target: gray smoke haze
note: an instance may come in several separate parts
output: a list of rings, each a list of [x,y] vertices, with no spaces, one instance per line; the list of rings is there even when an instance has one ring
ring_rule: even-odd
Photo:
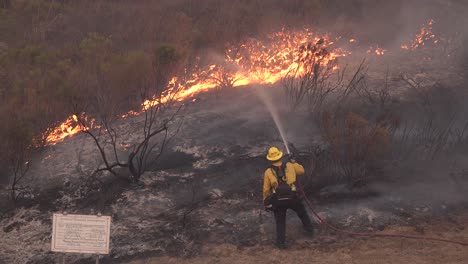
[[[252,36],[256,37],[269,32],[278,30],[283,26],[294,28],[311,27],[314,31],[327,32],[339,36],[356,38],[363,50],[376,45],[394,52],[387,58],[378,58],[369,65],[370,70],[378,68],[376,75],[380,80],[374,80],[375,85],[382,85],[386,68],[390,69],[392,89],[403,91],[398,103],[391,106],[389,110],[401,116],[402,124],[408,124],[414,129],[419,129],[427,123],[423,104],[430,104],[434,112],[434,126],[442,130],[456,113],[458,129],[462,129],[467,119],[468,108],[464,102],[467,98],[465,84],[454,81],[453,74],[464,73],[464,62],[468,62],[466,48],[455,41],[466,42],[468,31],[465,26],[468,21],[468,3],[464,1],[439,1],[435,0],[423,1],[336,1],[327,1],[327,7],[322,13],[316,14],[317,21],[305,18],[277,17],[271,2],[263,2],[263,8],[269,12],[262,13],[257,24],[252,27]],[[436,203],[468,201],[463,192],[467,190],[464,177],[468,162],[466,145],[451,148],[441,156],[434,158],[421,159],[421,155],[415,147],[407,147],[415,153],[406,155],[396,165],[389,163],[382,177],[392,183],[378,183],[373,187],[386,194],[400,195],[409,201],[414,200],[423,200]],[[230,122],[213,123],[210,132],[202,135],[203,141],[244,145],[248,143],[263,142],[276,138],[275,144],[281,147],[282,142],[266,107],[252,92],[245,91],[249,96],[223,98],[228,101],[210,110],[231,118],[237,132],[226,137],[228,131],[232,132]],[[281,90],[281,84],[276,84],[270,92],[280,113],[280,120],[285,128],[286,139],[304,150],[314,144],[322,144],[316,122],[306,113],[290,113],[288,105]],[[414,52],[409,55],[401,52],[400,46],[413,40],[419,29],[431,19],[434,20],[433,32],[436,36],[449,39],[454,47],[454,56],[441,61],[437,58],[429,61],[423,61],[424,54]],[[399,76],[401,73],[419,77],[426,92],[424,98],[416,91],[409,89]],[[359,106],[353,109],[367,118],[372,119],[376,110],[370,107]],[[292,8],[301,7],[304,1],[276,2],[279,9],[286,5]],[[365,52],[346,62],[352,64],[358,64]],[[222,62],[224,55],[213,52],[211,56]],[[443,48],[429,52],[440,52]]]
[[[433,18],[434,22],[433,32],[436,36],[447,40],[446,49],[454,49],[453,64],[463,66],[462,72],[466,73],[468,62],[468,50],[465,45],[468,41],[468,29],[466,25],[468,21],[468,2],[461,0],[451,0],[447,1],[439,0],[420,0],[406,1],[398,0],[396,1],[330,1],[329,4],[332,8],[322,15],[317,26],[321,31],[329,31],[345,37],[355,37],[363,48],[373,45],[386,49],[399,49],[400,45],[413,39],[423,25]]]
[[[417,130],[431,122],[431,129],[442,130],[452,126],[451,131],[447,132],[453,136],[467,128],[468,116],[466,75],[468,67],[468,50],[466,46],[468,42],[468,1],[446,1],[430,0],[428,1],[336,1],[336,7],[320,17],[319,24],[314,26],[321,32],[329,32],[346,37],[355,37],[363,49],[376,44],[380,47],[395,51],[391,58],[372,61],[370,68],[389,67],[394,80],[390,82],[394,89],[403,90],[399,103],[395,104],[388,110],[399,114],[403,123],[408,124]],[[465,138],[465,142],[449,148],[432,158],[423,158],[419,148],[415,146],[409,149],[415,153],[405,155],[399,161],[387,166],[384,173],[389,182],[375,184],[375,188],[384,194],[400,196],[404,200],[437,205],[468,203],[468,198],[465,194],[468,189],[468,145]],[[435,48],[425,53],[415,53],[408,55],[398,51],[403,43],[408,43],[430,19],[434,19],[433,32],[437,37],[445,39],[444,46]],[[306,119],[293,123],[294,118],[290,118],[286,115],[286,134],[290,141],[300,138],[307,138],[303,131],[318,133],[312,122]],[[400,81],[400,74],[408,74],[419,79],[424,96]],[[424,60],[427,54],[441,53],[450,51],[450,57],[436,56],[430,60]],[[432,122],[423,109],[425,104],[430,105]],[[372,112],[372,108],[364,111],[359,106],[356,110],[361,113]],[[308,143],[302,139],[299,145]],[[380,71],[380,78],[384,75],[384,71]],[[306,130],[303,126],[309,126]]]
[[[369,67],[390,66],[392,77],[398,77],[403,67],[411,69],[410,73],[432,81],[428,99],[437,114],[436,125],[440,128],[446,125],[453,113],[457,113],[462,129],[468,112],[466,104],[466,83],[452,83],[451,72],[468,72],[468,50],[465,46],[468,40],[468,2],[460,0],[420,0],[414,1],[394,0],[340,0],[320,1],[324,7],[319,10],[308,9],[301,14],[309,1],[302,0],[286,1],[282,0],[268,1],[257,1],[172,0],[159,2],[155,5],[153,1],[135,3],[130,13],[121,19],[121,28],[135,23],[136,29],[127,30],[124,38],[116,34],[113,38],[117,45],[125,43],[124,47],[146,47],[153,38],[162,41],[174,42],[183,37],[171,32],[193,32],[197,24],[200,37],[189,41],[204,43],[198,50],[210,50],[211,63],[224,60],[225,41],[232,42],[279,30],[283,27],[300,28],[307,26],[319,32],[330,32],[335,35],[356,38],[362,50],[375,45],[391,50],[399,50],[401,44],[411,40],[425,22],[434,18],[434,34],[462,43],[453,43],[455,51],[453,58],[449,58],[456,67],[440,71],[440,78],[426,68],[442,63],[436,61],[422,62],[416,57],[417,64],[412,64],[402,57],[374,62]],[[227,144],[254,144],[276,138],[275,144],[282,145],[279,136],[266,108],[252,91],[247,97],[231,97],[223,90],[224,104],[213,107],[205,105],[197,118],[204,119],[203,111],[211,114],[218,113],[222,120],[216,123],[211,123],[195,136],[205,143]],[[444,159],[419,161],[414,154],[398,167],[389,167],[386,177],[405,185],[407,195],[427,194],[428,198],[437,199],[432,189],[437,189],[448,196],[453,193],[453,179],[463,180],[468,164],[466,146],[460,146],[446,153]],[[300,148],[307,148],[321,140],[314,120],[306,113],[291,115],[279,84],[274,91],[280,111],[280,119],[284,122],[286,138]],[[99,32],[106,36],[113,35],[113,23],[106,7],[92,12],[94,19],[81,19],[79,12],[66,19],[76,21],[70,29],[56,34],[76,38],[86,33],[75,34],[74,30],[80,29],[84,32]],[[425,102],[413,92],[404,92],[405,101],[394,106],[391,110],[402,116],[404,122],[419,125],[424,123],[421,107]],[[353,109],[370,118],[374,118],[372,108],[364,109]],[[383,184],[379,189],[386,192],[395,190],[393,186]],[[401,80],[391,83],[397,88],[408,88]],[[149,32],[143,39],[139,38],[139,31]],[[211,24],[224,25],[218,28],[209,28]],[[358,64],[362,57],[357,56],[353,63]],[[131,12],[136,13],[140,19],[136,21]],[[166,25],[177,25],[176,30]],[[458,194],[452,199],[459,201]],[[386,73],[381,70],[379,78]],[[462,189],[464,184],[458,184]]]

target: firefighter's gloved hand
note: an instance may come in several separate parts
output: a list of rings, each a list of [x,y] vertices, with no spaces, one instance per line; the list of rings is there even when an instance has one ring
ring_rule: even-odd
[[[291,152],[291,154],[288,154],[288,160],[293,163],[297,162],[296,161],[294,156]]]
[[[266,211],[268,212],[273,211],[273,207],[272,204],[267,205],[265,207],[265,211]]]

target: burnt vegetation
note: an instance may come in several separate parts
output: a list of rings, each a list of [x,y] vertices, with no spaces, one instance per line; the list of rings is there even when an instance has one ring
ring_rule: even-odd
[[[0,1],[0,113],[3,126],[0,131],[2,165],[9,171],[2,174],[5,182],[11,182],[11,199],[16,200],[20,183],[27,175],[30,160],[45,147],[47,138],[52,129],[71,114],[75,115],[75,121],[96,145],[101,157],[101,163],[95,170],[84,173],[96,183],[104,172],[136,183],[149,165],[155,164],[170,139],[177,133],[180,123],[176,117],[182,105],[176,104],[173,95],[182,88],[184,79],[172,85],[167,86],[173,76],[188,76],[203,63],[203,55],[215,52],[223,54],[227,43],[235,43],[253,36],[283,28],[287,25],[321,25],[331,17],[344,17],[358,26],[383,11],[395,13],[400,2],[386,5],[383,1],[375,1],[371,5],[381,7],[369,18],[363,18],[359,11],[349,13],[348,9],[361,10],[369,4],[359,0],[344,4],[337,1],[230,1],[222,4],[217,1],[196,1],[186,0],[161,2],[141,1],[131,3],[124,1],[55,1],[51,0],[11,1]],[[334,178],[343,180],[351,186],[359,186],[382,174],[382,161],[420,149],[433,158],[448,146],[464,144],[466,137],[466,122],[459,110],[435,109],[434,90],[443,88],[425,87],[403,74],[396,77],[408,87],[423,117],[416,122],[397,111],[396,97],[391,93],[391,82],[388,70],[381,83],[368,82],[368,63],[364,60],[355,70],[332,59],[322,39],[297,48],[302,55],[281,81],[293,112],[305,110],[311,113],[328,147],[325,165],[315,160],[315,167],[331,168]],[[119,148],[124,140],[116,127],[122,116],[131,111],[141,111],[141,102],[156,101],[143,109],[144,120],[139,143],[127,147],[124,154]],[[214,69],[218,74],[209,76],[221,88],[230,88],[239,80],[232,65],[221,65]],[[460,45],[464,35],[460,35],[437,54],[423,53],[425,57],[438,58],[445,54],[453,57],[461,53],[461,66],[466,65]],[[439,114],[448,111],[447,116]]]
[[[226,43],[236,43],[243,39],[268,31],[280,29],[286,25],[300,25],[317,23],[319,18],[344,13],[338,2],[330,1],[233,1],[226,2],[181,0],[177,1],[106,1],[2,0],[0,4],[0,112],[2,125],[0,129],[1,151],[1,165],[9,171],[2,174],[3,182],[9,182],[9,175],[13,174],[12,198],[16,197],[17,184],[26,176],[28,163],[34,155],[43,149],[51,129],[72,114],[76,115],[79,125],[86,127],[97,126],[97,130],[85,129],[85,133],[94,141],[102,157],[102,164],[91,175],[105,171],[114,174],[117,167],[127,167],[134,182],[144,171],[151,152],[162,150],[166,139],[170,137],[171,133],[156,142],[150,142],[158,134],[166,134],[170,118],[163,120],[159,117],[165,105],[171,105],[171,99],[145,109],[145,124],[142,128],[143,140],[122,158],[117,155],[116,148],[120,136],[114,128],[117,118],[131,110],[139,110],[140,104],[147,100],[161,100],[167,93],[166,88],[171,76],[189,74],[183,71],[191,68],[196,59],[208,51],[223,53]],[[228,66],[214,77],[220,87],[231,87],[237,80],[231,74]],[[316,91],[324,97],[332,87]],[[85,118],[82,113],[86,113],[91,118]],[[179,87],[173,87],[173,93]]]
[[[405,1],[272,0],[232,1],[200,0],[142,1],[68,0],[0,0],[0,184],[8,189],[9,209],[30,203],[51,204],[52,210],[96,210],[108,213],[125,211],[115,219],[138,227],[139,223],[161,225],[159,230],[146,233],[147,229],[136,227],[134,234],[120,233],[115,248],[127,250],[128,236],[151,247],[177,251],[181,248],[184,256],[197,254],[202,240],[215,229],[229,226],[229,232],[242,225],[255,238],[242,240],[242,231],[228,236],[237,244],[255,244],[259,230],[253,227],[262,222],[262,212],[258,212],[258,220],[246,224],[222,217],[203,219],[228,209],[257,211],[261,198],[259,177],[264,155],[253,156],[240,145],[230,147],[231,157],[216,146],[207,156],[177,152],[171,145],[183,129],[184,110],[189,100],[182,101],[175,95],[191,85],[190,79],[194,74],[215,84],[219,92],[226,92],[240,81],[239,68],[233,61],[218,63],[220,54],[246,40],[285,29],[296,30],[308,26],[326,31],[338,28],[344,37],[356,37],[364,47],[375,41],[392,42],[404,22],[397,16]],[[309,141],[294,150],[298,160],[305,165],[307,174],[300,181],[311,196],[318,197],[320,191],[331,186],[345,186],[346,191],[366,190],[376,183],[399,182],[403,185],[421,176],[432,180],[459,183],[467,179],[466,167],[450,160],[468,155],[468,115],[466,86],[468,62],[467,52],[462,45],[468,34],[458,27],[444,35],[444,46],[431,44],[414,51],[407,50],[374,72],[375,62],[360,54],[351,63],[344,58],[335,59],[325,40],[318,38],[291,51],[301,55],[272,87],[284,99],[278,107],[289,130],[296,130]],[[50,196],[43,190],[34,190],[34,183],[27,180],[33,164],[48,148],[48,139],[54,128],[72,115],[74,123],[93,145],[99,161],[85,167],[81,152],[76,165],[77,183],[67,179],[50,187]],[[221,125],[198,115],[196,134],[191,131],[185,135],[236,144],[236,139],[226,139],[234,129],[254,146],[257,140],[271,141],[276,131],[267,115],[264,120],[237,118],[222,120]],[[450,167],[450,176],[412,175],[413,171],[427,167]],[[250,65],[259,79],[266,80],[272,72],[266,69],[272,62],[259,60]],[[129,258],[134,254],[154,254],[134,247],[136,253],[118,253],[118,257]],[[148,208],[148,216],[141,216],[132,205]],[[253,120],[263,127],[257,131],[245,128]],[[393,24],[375,17],[396,15]],[[209,114],[206,118],[224,118],[223,113]],[[231,98],[222,102],[243,105]],[[240,50],[230,50],[234,55],[248,53]],[[453,5],[461,8],[463,2],[452,0]],[[167,171],[177,171],[177,176],[168,177]],[[295,118],[300,119],[300,126],[292,123]],[[174,197],[165,198],[167,189]],[[168,241],[155,242],[154,236]],[[385,34],[378,33],[385,26]],[[372,10],[368,16],[363,10]]]

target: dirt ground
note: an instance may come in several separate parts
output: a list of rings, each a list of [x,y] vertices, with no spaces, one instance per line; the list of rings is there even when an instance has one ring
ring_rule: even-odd
[[[185,259],[172,257],[160,257],[137,260],[127,263],[134,264],[144,264],[163,263],[182,264],[189,263],[193,264],[204,263],[309,263],[335,264],[356,263],[362,264],[387,263],[431,263],[464,264],[468,263],[468,246],[423,240],[412,240],[396,238],[373,238],[351,237],[331,234],[321,229],[314,238],[297,240],[287,250],[278,250],[272,245],[263,245],[245,248],[238,248],[232,245],[223,244],[204,247],[202,252],[199,256]],[[437,223],[424,224],[418,227],[402,226],[388,227],[381,232],[394,233],[402,233],[429,236],[468,242],[468,214],[451,218],[449,220]]]

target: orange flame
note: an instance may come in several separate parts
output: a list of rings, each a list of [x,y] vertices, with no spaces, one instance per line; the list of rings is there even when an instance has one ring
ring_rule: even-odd
[[[168,83],[165,96],[142,102],[141,112],[131,111],[121,116],[123,118],[139,114],[146,109],[171,100],[181,101],[197,93],[225,85],[235,87],[254,84],[276,83],[292,69],[298,69],[299,73],[305,70],[301,66],[301,61],[308,56],[315,56],[322,67],[334,62],[337,58],[346,56],[352,53],[337,47],[328,35],[321,37],[315,35],[311,30],[306,28],[300,31],[290,31],[284,30],[269,35],[261,40],[252,38],[237,46],[230,47],[226,50],[224,63],[210,65],[204,68],[195,70],[188,78],[181,78],[175,75]],[[55,129],[47,138],[48,144],[53,144],[86,129],[77,124],[77,117],[73,115]],[[413,50],[424,45],[425,41],[432,39],[434,43],[439,43],[432,31],[434,20],[430,19],[421,29],[415,40],[408,44],[402,45],[402,49]],[[377,47],[371,48],[366,52],[380,56],[385,54],[387,50]],[[317,47],[327,52],[309,52]],[[356,43],[356,38],[348,39],[348,43]],[[337,70],[338,65],[333,65],[332,69]]]
[[[332,49],[325,54],[317,54],[320,58],[321,63],[325,65],[335,60],[339,57],[346,56],[348,53],[342,49],[335,48],[327,36],[321,38],[313,35],[309,28],[299,32],[292,32],[284,30],[267,36],[266,40],[249,39],[238,47],[232,47],[227,49],[225,56],[225,60],[223,65],[218,65],[214,64],[209,66],[204,70],[193,73],[191,78],[183,83],[178,77],[173,77],[168,85],[169,92],[164,98],[157,100],[148,100],[143,103],[143,109],[147,109],[160,103],[164,103],[170,98],[181,101],[196,93],[216,88],[220,85],[220,80],[224,70],[227,68],[232,69],[227,71],[231,81],[230,85],[234,87],[258,83],[274,83],[278,81],[289,71],[298,66],[300,60],[304,58],[308,53],[302,47],[312,44],[320,43],[321,48]],[[169,91],[179,91],[174,94]]]
[[[386,50],[381,48],[377,48],[375,51],[376,54],[380,56],[381,56],[385,54]]]
[[[431,43],[438,44],[439,40],[438,40],[433,32],[433,29],[434,19],[431,19],[421,27],[420,31],[417,35],[416,33],[415,39],[411,41],[411,43],[401,45],[401,49],[408,50],[415,50],[424,46],[428,40],[433,42]]]
[[[57,142],[61,141],[67,137],[75,134],[83,130],[82,126],[78,124],[78,117],[75,115],[71,115],[73,116],[68,117],[63,123],[58,126],[48,135],[46,140],[49,144],[53,144]]]
[[[378,48],[374,48],[372,47],[367,50],[368,55],[369,54],[375,54],[379,56],[381,56],[385,54],[387,50],[377,47]]]
[[[284,30],[268,35],[265,40],[251,39],[237,47],[227,48],[224,64],[220,65],[211,65],[204,69],[194,73],[188,80],[184,81],[177,77],[173,77],[168,84],[166,95],[161,98],[146,101],[142,103],[142,111],[171,99],[181,101],[197,93],[219,87],[225,70],[231,85],[234,87],[257,83],[274,83],[280,80],[291,69],[298,67],[300,60],[306,56],[310,56],[304,48],[308,45],[319,45],[322,50],[327,49],[327,53],[315,53],[322,65],[326,65],[340,57],[348,55],[346,51],[334,47],[334,43],[328,36],[320,37],[314,35],[311,30],[305,29],[301,31],[288,31]],[[47,142],[52,144],[83,130],[81,126],[77,124],[77,117],[73,115],[55,129],[47,138]],[[131,111],[121,116],[123,118],[139,114],[139,112]],[[337,70],[337,65],[332,68]]]

